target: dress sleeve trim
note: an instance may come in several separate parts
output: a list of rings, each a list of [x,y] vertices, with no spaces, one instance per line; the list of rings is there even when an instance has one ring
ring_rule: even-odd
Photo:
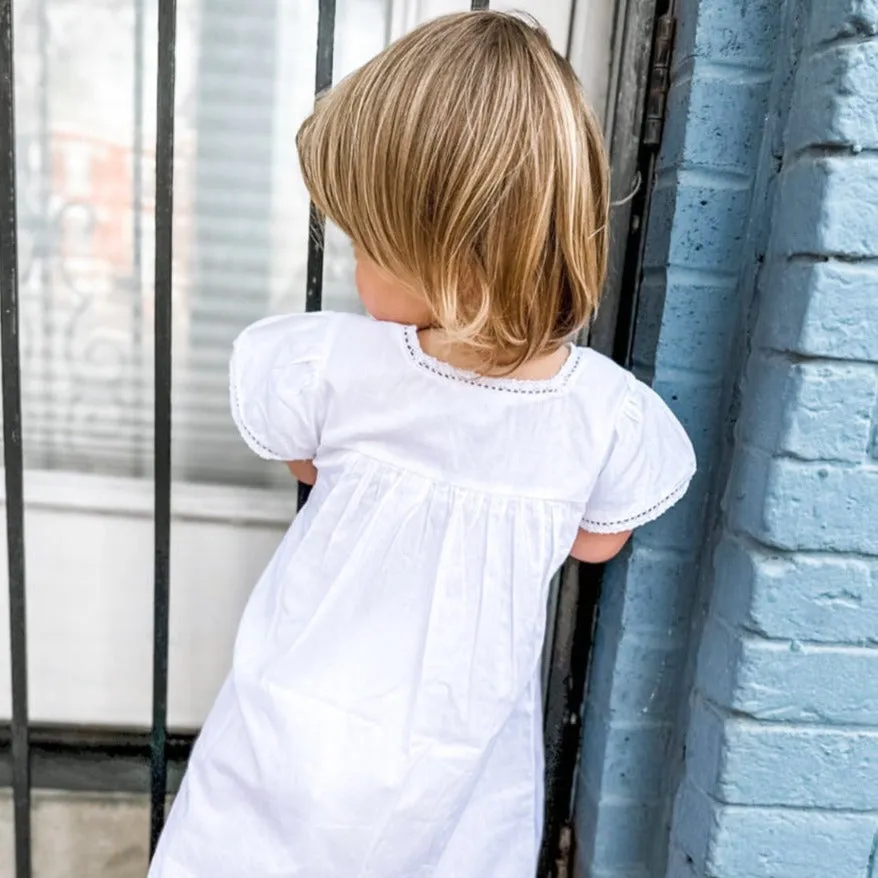
[[[233,355],[230,365],[230,393],[232,402],[231,409],[233,420],[241,436],[251,451],[261,458],[269,460],[280,461],[284,459],[283,457],[260,442],[250,429],[245,420],[241,406],[237,372],[237,357]]]
[[[286,354],[271,357],[263,363],[267,385],[262,392],[274,394],[276,390],[272,383],[277,373],[295,368],[308,373],[308,378],[298,380],[298,390],[302,391],[313,382],[315,375],[324,371],[338,328],[339,316],[327,311],[315,313],[278,315],[262,319],[243,330],[234,342],[229,368],[230,409],[233,421],[245,443],[252,452],[265,460],[286,461],[310,457],[313,452],[294,448],[294,437],[265,436],[272,444],[267,444],[260,436],[263,427],[258,420],[251,427],[246,383],[241,381],[245,373],[242,341],[251,337],[252,333],[276,325],[281,332],[280,339],[269,339],[277,347],[284,347],[292,338],[298,340],[300,336],[305,342],[303,351],[292,349]],[[289,408],[289,401],[281,397],[277,401]],[[280,444],[284,451],[278,451],[272,445]]]
[[[608,534],[621,533],[635,529],[657,519],[679,502],[686,493],[693,475],[688,475],[685,479],[681,480],[671,491],[666,494],[656,503],[647,509],[625,518],[602,521],[584,518],[581,523],[581,528],[589,533]]]

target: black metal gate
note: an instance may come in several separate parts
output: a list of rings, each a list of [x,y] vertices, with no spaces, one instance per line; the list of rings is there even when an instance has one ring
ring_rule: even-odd
[[[16,878],[31,876],[31,777],[34,754],[72,755],[84,739],[72,733],[44,736],[29,724],[28,707],[22,421],[19,323],[14,61],[13,56],[13,0],[0,0],[0,287],[3,430],[5,464],[12,686],[12,719],[9,731],[14,809]],[[154,512],[154,603],[152,723],[148,747],[150,771],[150,849],[153,853],[164,822],[169,758],[184,761],[192,740],[169,737],[167,724],[169,633],[169,556],[171,529],[172,247],[176,33],[176,0],[158,0],[157,134],[156,139],[155,203]],[[570,565],[563,575],[548,655],[546,730],[547,760],[547,821],[539,875],[554,875],[557,853],[566,843],[579,734],[578,721],[599,583],[599,571]],[[336,0],[319,0],[315,90],[317,94],[332,84]],[[314,311],[322,308],[324,226],[311,206],[307,257],[306,310]],[[138,752],[137,742],[121,734],[109,739],[85,735],[100,753],[122,754]],[[472,0],[472,10],[487,9],[489,0]],[[634,95],[634,112],[641,111],[642,95]],[[142,32],[142,16],[134,26]],[[300,504],[307,494],[300,490]]]

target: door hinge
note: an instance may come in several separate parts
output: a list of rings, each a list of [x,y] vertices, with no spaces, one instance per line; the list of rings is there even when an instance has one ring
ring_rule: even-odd
[[[657,19],[654,40],[646,106],[643,144],[657,149],[661,143],[670,81],[670,69],[676,24],[676,18],[668,12]]]
[[[571,825],[568,821],[561,828],[558,839],[558,847],[555,862],[555,869],[554,878],[570,878],[571,872],[571,864],[573,849],[573,830]]]

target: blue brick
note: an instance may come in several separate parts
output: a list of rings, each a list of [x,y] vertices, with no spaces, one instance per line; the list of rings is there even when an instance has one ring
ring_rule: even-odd
[[[654,878],[655,873],[650,865],[625,866],[620,868],[600,869],[590,867],[587,873],[583,869],[581,857],[577,855],[576,860],[577,865],[574,874],[579,876],[588,875],[588,878]]]
[[[878,158],[864,155],[859,157],[808,159],[797,161],[782,174],[778,206],[773,225],[775,230],[773,250],[783,255],[806,254],[842,255],[846,258],[868,258],[878,255]]]
[[[691,782],[712,795],[723,764],[725,743],[726,744],[723,718],[696,690],[690,702],[690,712],[686,743],[686,782]],[[709,836],[709,828],[696,820],[694,828],[687,828],[687,833],[697,830],[703,837],[706,851],[706,843]],[[678,825],[689,821],[675,820]],[[698,849],[694,847],[691,852],[697,853]]]
[[[744,547],[727,537],[717,549],[714,562],[715,582],[712,611],[728,622],[772,638],[858,644],[874,641],[878,633],[878,561],[869,564],[865,559],[792,554],[774,555],[754,547]]]
[[[737,454],[725,500],[731,527],[777,548],[792,550],[837,551],[878,555],[878,469],[871,467],[842,467],[799,462],[791,459],[773,459],[752,450]]]
[[[698,535],[703,533],[708,522],[706,509],[711,481],[711,473],[707,468],[706,460],[703,455],[699,460],[700,469],[691,482],[687,495],[679,501],[676,505],[657,520],[638,529],[633,538],[632,543],[635,548],[644,547],[654,549],[684,552],[692,549],[694,544],[700,541]]]
[[[685,664],[685,650],[683,644],[669,645],[664,638],[651,639],[643,635],[632,634],[619,638],[618,633],[607,629],[602,624],[597,630],[592,669],[590,675],[587,708],[590,716],[595,709],[610,720],[654,721],[661,722],[675,715],[680,675]],[[608,639],[614,640],[611,648]]]
[[[694,534],[700,532],[705,516],[705,505],[710,478],[711,462],[715,455],[721,427],[720,411],[723,401],[721,383],[690,373],[667,370],[659,366],[652,382],[653,389],[662,397],[681,421],[693,443],[699,468],[685,497],[661,518],[637,531],[634,543],[661,549],[674,549],[684,552],[692,548]],[[640,374],[641,379],[646,380],[646,376]]]
[[[659,367],[652,386],[672,409],[686,429],[694,445],[699,468],[686,496],[668,512],[656,521],[640,529],[635,536],[634,544],[659,549],[673,549],[683,552],[691,550],[705,524],[705,507],[711,478],[711,466],[720,436],[721,422],[720,412],[723,401],[722,388],[719,383],[695,375],[668,370]]]
[[[582,756],[584,769],[582,781],[595,799],[615,798],[646,802],[659,801],[667,759],[669,743],[673,727],[671,723],[635,723],[614,721],[595,715],[584,729]]]
[[[873,815],[859,815],[780,809],[720,807],[717,816],[719,826],[708,863],[709,874],[721,875],[729,878],[820,878],[862,875],[868,866],[876,823]]]
[[[785,723],[767,723],[738,718],[705,705],[700,697],[694,700],[687,742],[687,775],[691,783],[725,804],[810,809],[868,811],[878,809],[878,730],[799,726]]]
[[[697,658],[695,682],[703,696],[709,700],[716,701],[723,707],[727,707],[726,702],[731,699],[729,694],[734,688],[739,664],[743,651],[743,644],[733,629],[711,615],[705,624],[701,638]]]
[[[580,853],[581,861],[587,864],[585,874],[619,871],[627,878],[650,864],[652,860],[652,828],[659,817],[662,808],[658,805],[626,800],[604,800],[597,807],[585,793],[580,803],[577,825],[577,837],[585,841]]]
[[[605,577],[601,605],[602,624],[615,626],[619,632],[647,634],[656,639],[667,638],[668,642],[678,642],[682,632],[688,625],[694,596],[696,561],[695,552],[685,554],[675,550],[653,549],[638,543],[623,566],[621,561],[611,564]]]
[[[669,852],[666,878],[702,878],[702,873],[698,868],[696,863],[692,856],[687,853],[680,847],[672,843]]]
[[[667,404],[684,426],[692,441],[699,463],[711,457],[716,448],[718,424],[722,405],[722,383],[714,377],[695,374],[667,367],[663,361],[658,360],[652,376],[652,387]]]
[[[767,68],[773,62],[782,4],[774,0],[752,0],[746,3],[734,3],[727,0],[684,0],[678,6],[678,27],[675,56],[678,63],[691,56],[738,64],[743,66]]]
[[[724,755],[714,788],[718,799],[731,804],[860,811],[878,810],[878,730],[831,730],[804,728],[783,724],[771,725],[730,718],[724,725]]]
[[[673,84],[668,97],[668,113],[674,124],[667,125],[658,166],[665,168],[672,166],[702,166],[727,171],[751,174],[755,171],[765,119],[769,81],[768,74],[755,77],[713,67],[697,60],[691,73]],[[733,127],[728,124],[729,118],[735,120]]]
[[[761,312],[756,335],[758,344],[807,356],[828,357],[857,360],[878,361],[878,321],[874,318],[878,305],[878,271],[872,266],[861,266],[837,262],[814,262],[810,263],[773,263],[766,272],[761,286],[765,293],[766,302]]]
[[[723,402],[722,397],[722,384],[714,377],[666,367],[660,359],[651,376],[651,386],[667,404],[683,425],[692,441],[699,464],[710,458],[715,450],[718,437],[718,420]],[[646,380],[646,376],[641,376],[642,380]]]
[[[732,273],[738,271],[750,197],[747,182],[732,182],[723,177],[714,177],[693,172],[681,172],[660,181],[654,192],[647,238],[645,265],[662,267],[669,265],[697,269]]]
[[[851,145],[858,149],[875,148],[878,144],[878,40],[869,43],[839,46],[811,57],[801,67],[788,126],[788,149],[797,151],[807,146],[832,144]]]
[[[739,303],[735,279],[722,280],[672,268],[657,277],[649,277],[644,280],[639,296],[633,354],[635,367],[653,370],[657,361],[669,368],[704,374],[715,379],[726,370],[733,334],[736,328]]]
[[[792,362],[785,357],[764,355],[750,358],[744,395],[745,399],[739,421],[738,438],[769,452],[778,452],[809,460],[838,460],[855,462],[864,460],[870,439],[872,412],[878,392],[878,369],[872,365]]]
[[[576,866],[576,874],[580,876],[588,875],[592,865],[595,841],[595,831],[601,807],[596,798],[592,795],[585,784],[582,771],[580,770],[575,798],[576,804],[574,819],[576,841],[575,848]]]
[[[834,2],[819,2],[812,5],[808,31],[808,40],[811,45],[828,42],[839,38],[868,37],[878,34],[878,0],[834,0]]]
[[[684,832],[674,840],[671,861],[684,877],[687,873],[684,867],[697,863],[699,871],[692,874],[720,875],[727,878],[819,878],[865,875],[871,852],[876,823],[872,815],[722,805],[692,785],[684,785],[678,800],[679,813],[687,818],[681,822]]]
[[[602,581],[599,610],[601,621],[601,627],[606,627],[614,632],[621,632],[624,614],[629,603],[637,603],[639,599],[639,585],[629,588],[628,581],[628,573],[631,562],[632,548],[630,542],[624,551],[606,565]]]
[[[710,620],[705,628],[696,681],[698,688],[711,702],[748,717],[776,722],[864,725],[878,725],[878,687],[871,682],[878,678],[878,649],[874,648],[878,633],[874,632],[871,646],[844,646],[768,640],[736,631],[714,618]]]
[[[676,818],[672,831],[669,865],[676,862],[683,875],[687,874],[685,866],[691,868],[701,877],[710,857],[712,842],[718,828],[717,813],[719,809],[718,803],[705,792],[693,786],[689,781],[684,779],[677,792],[674,805]]]

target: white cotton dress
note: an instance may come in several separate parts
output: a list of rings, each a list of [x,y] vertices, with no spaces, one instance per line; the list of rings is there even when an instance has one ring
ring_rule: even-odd
[[[232,669],[203,728],[150,871],[150,878],[534,878],[541,833],[543,770],[539,669],[550,579],[568,555],[579,528],[601,533],[624,532],[657,517],[683,495],[695,469],[692,447],[681,426],[658,396],[608,359],[574,346],[557,376],[541,381],[486,378],[459,371],[424,354],[415,329],[348,315],[323,313],[266,319],[245,331],[235,345],[231,368],[232,414],[246,442],[258,455],[275,460],[315,459],[319,481],[252,593],[237,636]]]

